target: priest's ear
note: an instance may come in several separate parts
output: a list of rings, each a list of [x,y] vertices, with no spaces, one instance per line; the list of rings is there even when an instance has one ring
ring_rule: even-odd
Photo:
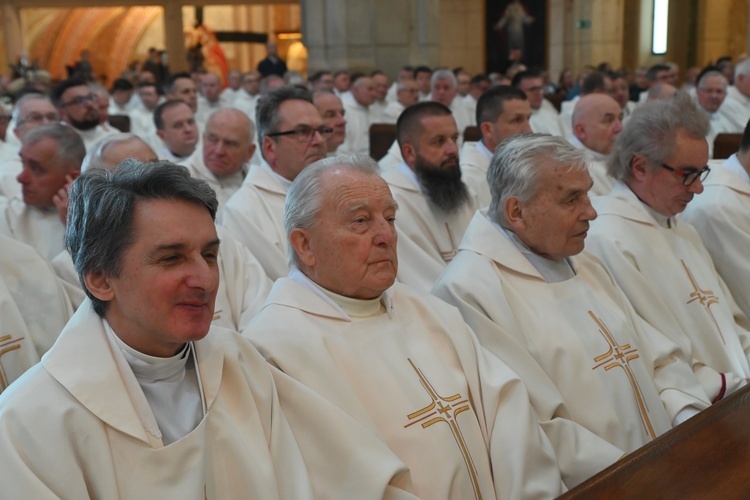
[[[640,155],[635,155],[631,161],[631,170],[633,179],[639,182],[643,181],[647,173],[650,168],[648,164],[649,162],[644,156]]]
[[[405,163],[411,167],[416,164],[416,156],[417,158],[416,149],[412,144],[406,143],[401,147],[401,152]]]
[[[525,229],[526,229],[526,222],[524,218],[524,208],[523,204],[518,197],[512,196],[505,200],[505,202],[502,208],[504,213],[505,218],[511,230],[516,233]]]
[[[111,301],[114,297],[114,289],[113,289],[109,278],[102,272],[89,272],[84,274],[83,280],[87,289],[93,296],[102,301],[106,302]]]
[[[314,252],[312,248],[308,232],[302,228],[294,228],[290,234],[290,244],[297,256],[300,263],[308,268],[314,266],[316,262]]]

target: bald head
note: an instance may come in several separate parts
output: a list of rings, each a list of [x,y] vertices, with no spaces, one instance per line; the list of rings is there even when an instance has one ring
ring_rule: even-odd
[[[244,112],[231,108],[226,108],[213,112],[208,121],[203,136],[203,158],[206,166],[215,176],[223,176],[235,174],[241,170],[244,163],[250,160],[256,148],[253,143],[254,127],[253,123]]]
[[[350,88],[351,92],[356,101],[361,105],[367,107],[373,103],[376,97],[375,90],[375,84],[371,77],[359,77]]]
[[[615,138],[622,129],[621,119],[622,113],[620,106],[613,98],[606,94],[596,93],[583,96],[576,104],[573,115],[573,133],[588,149],[603,155],[607,155],[611,152]]]
[[[673,94],[677,92],[677,88],[668,83],[656,83],[649,88],[647,96],[647,100],[659,100],[666,99],[670,98]]]
[[[118,165],[126,159],[131,158],[144,162],[155,161],[158,159],[156,154],[150,146],[139,137],[129,133],[120,133],[109,135],[100,140],[86,156],[83,161],[81,170],[84,171],[94,168],[100,168],[110,170],[115,170]]]

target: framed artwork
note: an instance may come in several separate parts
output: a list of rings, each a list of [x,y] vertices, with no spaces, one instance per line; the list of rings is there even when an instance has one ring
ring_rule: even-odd
[[[486,36],[487,72],[504,72],[512,64],[517,61],[525,63],[529,67],[546,67],[546,28],[547,0],[486,0]]]

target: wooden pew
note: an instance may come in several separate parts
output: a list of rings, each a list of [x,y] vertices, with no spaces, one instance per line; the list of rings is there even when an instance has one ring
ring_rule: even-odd
[[[713,159],[725,159],[738,151],[743,134],[739,133],[729,134],[731,133],[720,133],[714,138]]]
[[[370,127],[369,131],[370,147],[370,156],[378,161],[384,157],[396,138],[396,124],[373,123]]]
[[[567,500],[577,499],[661,500],[694,498],[707,499],[750,499],[750,385],[721,401],[624,458],[560,497]]]

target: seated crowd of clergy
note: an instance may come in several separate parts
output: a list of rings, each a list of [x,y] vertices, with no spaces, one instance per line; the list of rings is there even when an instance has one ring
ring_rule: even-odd
[[[695,87],[676,88],[674,64],[640,68],[634,86],[623,73],[587,69],[573,88],[549,89],[542,72],[515,66],[505,77],[471,76],[464,71],[405,66],[392,86],[384,73],[316,72],[305,85],[253,72],[232,72],[225,90],[219,75],[172,74],[159,89],[147,71],[134,83],[118,78],[110,91],[75,77],[16,99],[0,151],[0,485],[10,498],[549,498],[556,497],[743,387],[750,378],[750,279],[741,246],[750,236],[750,58],[731,68],[713,65],[695,75]],[[379,162],[370,157],[370,125],[395,124],[396,140]],[[714,136],[723,132],[743,133],[739,151],[726,160],[711,160]],[[113,130],[107,116],[127,115],[131,132]],[[478,128],[479,141],[463,140],[468,127]]]

